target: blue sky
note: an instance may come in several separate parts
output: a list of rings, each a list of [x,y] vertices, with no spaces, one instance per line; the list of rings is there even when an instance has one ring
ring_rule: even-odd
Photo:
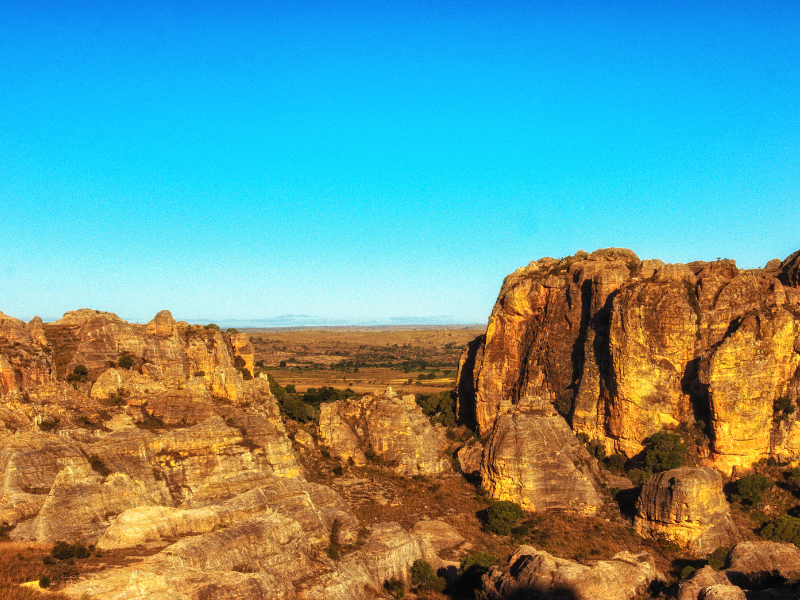
[[[112,311],[131,320],[147,320],[164,307],[185,320],[268,320],[271,324],[432,322],[485,323],[505,274],[535,259],[612,246],[632,248],[641,257],[680,262],[728,257],[752,268],[800,249],[798,190],[800,183],[800,2],[782,2],[295,2],[5,2],[0,6],[0,311],[21,318],[58,318],[65,310],[88,307]]]

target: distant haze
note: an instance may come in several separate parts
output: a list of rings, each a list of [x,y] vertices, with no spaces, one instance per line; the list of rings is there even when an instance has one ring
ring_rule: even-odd
[[[486,323],[505,275],[533,260],[614,246],[668,262],[736,258],[740,267],[757,267],[800,249],[800,36],[800,1],[766,2],[485,2],[307,3],[41,2],[5,0],[0,8],[0,309],[17,318],[56,317],[73,308],[92,307],[144,322],[166,307],[178,318],[201,317],[227,324]]]

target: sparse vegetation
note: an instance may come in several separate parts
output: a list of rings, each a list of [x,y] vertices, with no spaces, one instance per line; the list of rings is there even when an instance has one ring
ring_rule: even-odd
[[[509,535],[516,521],[521,518],[524,514],[521,507],[517,503],[509,501],[495,501],[487,509],[487,520],[486,524],[487,530],[500,535]]]
[[[726,561],[731,549],[730,547],[724,546],[718,548],[708,556],[707,561],[708,565],[712,567],[715,570],[719,571],[725,568]]]
[[[129,369],[133,366],[134,362],[132,357],[129,354],[125,353],[118,359],[118,367],[125,369]]]
[[[773,406],[774,413],[776,420],[780,421],[787,418],[796,411],[796,407],[793,401],[788,397],[783,396],[776,399]]]
[[[794,517],[787,515],[782,515],[767,522],[763,527],[760,532],[761,537],[768,540],[793,543],[796,546],[800,547],[800,518]]]
[[[95,454],[91,454],[88,458],[91,468],[102,476],[107,477],[111,472],[104,462],[99,456]]]
[[[392,597],[397,599],[401,599],[405,597],[405,586],[404,582],[394,577],[384,582],[384,588]]]
[[[761,495],[762,493],[771,489],[774,484],[770,479],[758,473],[754,473],[743,477],[736,482],[737,493],[733,496],[735,500],[745,502],[751,505],[755,505],[760,504],[762,500]]]
[[[440,593],[444,592],[447,585],[446,580],[442,577],[437,576],[432,567],[428,562],[422,559],[417,559],[410,569],[411,581],[412,585],[423,591],[432,591]]]
[[[688,450],[679,435],[665,432],[660,432],[650,436],[645,455],[645,463],[648,469],[654,472],[664,471],[678,468],[684,465],[688,458]]]

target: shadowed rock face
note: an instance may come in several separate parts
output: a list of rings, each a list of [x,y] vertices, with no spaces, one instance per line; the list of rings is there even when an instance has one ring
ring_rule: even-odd
[[[707,600],[711,599],[740,600],[748,599],[765,600],[795,600],[798,596],[798,587],[797,582],[800,577],[800,549],[791,544],[765,541],[741,542],[732,549],[728,557],[726,569],[718,572],[707,566],[700,570],[690,579],[681,583],[678,594],[678,600]]]
[[[506,277],[488,323],[486,334],[463,350],[459,370],[459,416],[474,420],[483,435],[490,432],[499,416],[513,411],[534,412],[543,405],[554,405],[575,430],[603,443],[608,451],[634,455],[642,450],[642,441],[657,431],[703,420],[709,427],[712,456],[718,468],[728,473],[737,465],[748,466],[764,456],[774,455],[793,460],[800,458],[800,427],[796,420],[799,411],[778,420],[773,410],[774,401],[783,396],[796,403],[800,397],[800,290],[796,279],[798,252],[779,265],[773,260],[766,269],[742,271],[730,260],[671,265],[655,260],[640,261],[630,250],[608,249],[561,259],[543,258]]]
[[[730,514],[730,509],[723,492],[722,479],[718,471],[711,468],[697,468],[683,467],[654,475],[645,485],[637,503],[637,513],[634,524],[636,532],[645,537],[670,540],[704,557],[721,546],[732,546],[741,538]]]
[[[625,551],[617,554],[609,560],[594,561],[589,565],[566,559],[557,558],[530,546],[521,546],[510,556],[508,564],[510,574],[506,575],[496,568],[484,578],[484,586],[489,592],[489,597],[498,600],[506,598],[545,598],[557,600],[624,600],[633,598],[645,591],[653,580],[663,578],[656,569],[652,556],[645,552],[637,554]]]

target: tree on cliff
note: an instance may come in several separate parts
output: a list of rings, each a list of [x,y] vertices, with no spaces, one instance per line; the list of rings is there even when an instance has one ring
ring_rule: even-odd
[[[683,466],[688,458],[688,451],[679,435],[667,433],[663,431],[652,435],[649,439],[649,446],[645,453],[645,463],[648,468],[655,472],[670,470]]]

